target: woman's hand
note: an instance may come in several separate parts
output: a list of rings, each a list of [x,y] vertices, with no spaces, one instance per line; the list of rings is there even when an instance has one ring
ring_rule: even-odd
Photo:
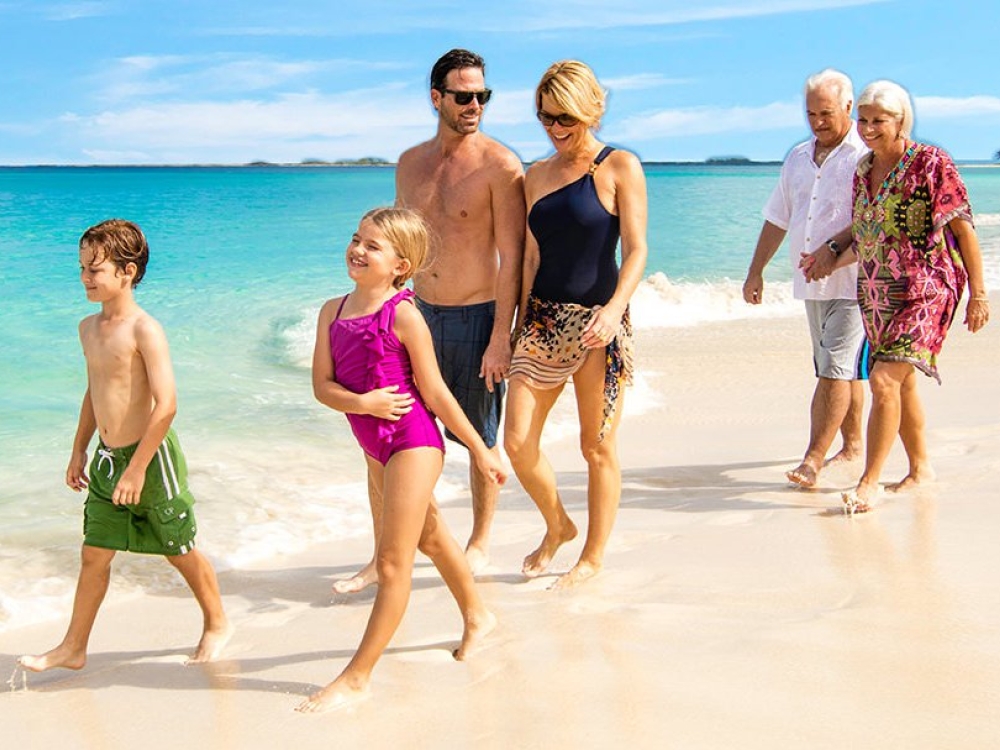
[[[974,333],[984,327],[989,320],[989,299],[984,296],[974,296],[968,301],[964,322],[970,332]]]
[[[590,349],[606,347],[616,336],[621,324],[622,312],[615,313],[610,306],[598,306],[594,308],[594,313],[582,332],[581,342],[584,347]]]

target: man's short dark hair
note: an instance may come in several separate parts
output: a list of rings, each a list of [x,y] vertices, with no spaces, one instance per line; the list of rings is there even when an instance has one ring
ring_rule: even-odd
[[[485,62],[480,55],[464,49],[457,48],[451,50],[438,59],[432,69],[430,79],[431,88],[441,91],[445,88],[445,79],[452,70],[470,68],[481,69],[485,75]]]

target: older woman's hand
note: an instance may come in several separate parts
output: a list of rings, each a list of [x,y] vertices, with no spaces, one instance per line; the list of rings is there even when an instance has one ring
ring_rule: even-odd
[[[974,333],[984,327],[989,320],[989,299],[985,296],[973,296],[969,301],[966,308],[965,323],[969,331]]]

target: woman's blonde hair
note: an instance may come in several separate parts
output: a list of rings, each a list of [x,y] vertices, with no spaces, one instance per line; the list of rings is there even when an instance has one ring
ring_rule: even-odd
[[[906,89],[894,82],[887,80],[877,80],[867,85],[861,93],[857,102],[857,106],[875,106],[896,117],[900,122],[900,136],[904,138],[910,138],[914,123],[914,117],[912,104],[910,96]]]
[[[567,60],[554,63],[544,73],[536,89],[536,109],[541,110],[541,99],[543,94],[549,96],[564,112],[585,123],[588,127],[597,128],[605,111],[606,93],[602,88],[592,70],[583,61]]]
[[[430,238],[428,227],[419,213],[411,209],[395,207],[380,207],[368,211],[361,220],[371,220],[393,247],[398,257],[409,261],[409,267],[406,272],[396,277],[392,283],[397,288],[402,288],[406,283],[423,265],[427,257]]]

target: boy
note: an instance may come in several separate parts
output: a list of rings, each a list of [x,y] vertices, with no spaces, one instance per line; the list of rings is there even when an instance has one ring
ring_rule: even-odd
[[[58,667],[78,670],[85,665],[90,632],[109,584],[111,563],[117,550],[163,555],[186,579],[205,617],[202,637],[188,663],[207,662],[217,658],[233,631],[223,610],[217,580],[210,562],[193,546],[196,527],[191,505],[195,502],[186,485],[186,465],[171,424],[176,411],[175,385],[166,338],[160,324],[137,305],[132,290],[143,278],[150,250],[138,225],[114,218],[90,228],[81,236],[79,253],[81,277],[89,301],[101,303],[101,312],[84,318],[78,329],[87,367],[88,380],[65,483],[76,492],[87,489],[81,566],[71,620],[63,642],[45,654],[21,657],[19,663],[28,670],[39,672]],[[96,430],[100,440],[87,476],[87,449]]]

